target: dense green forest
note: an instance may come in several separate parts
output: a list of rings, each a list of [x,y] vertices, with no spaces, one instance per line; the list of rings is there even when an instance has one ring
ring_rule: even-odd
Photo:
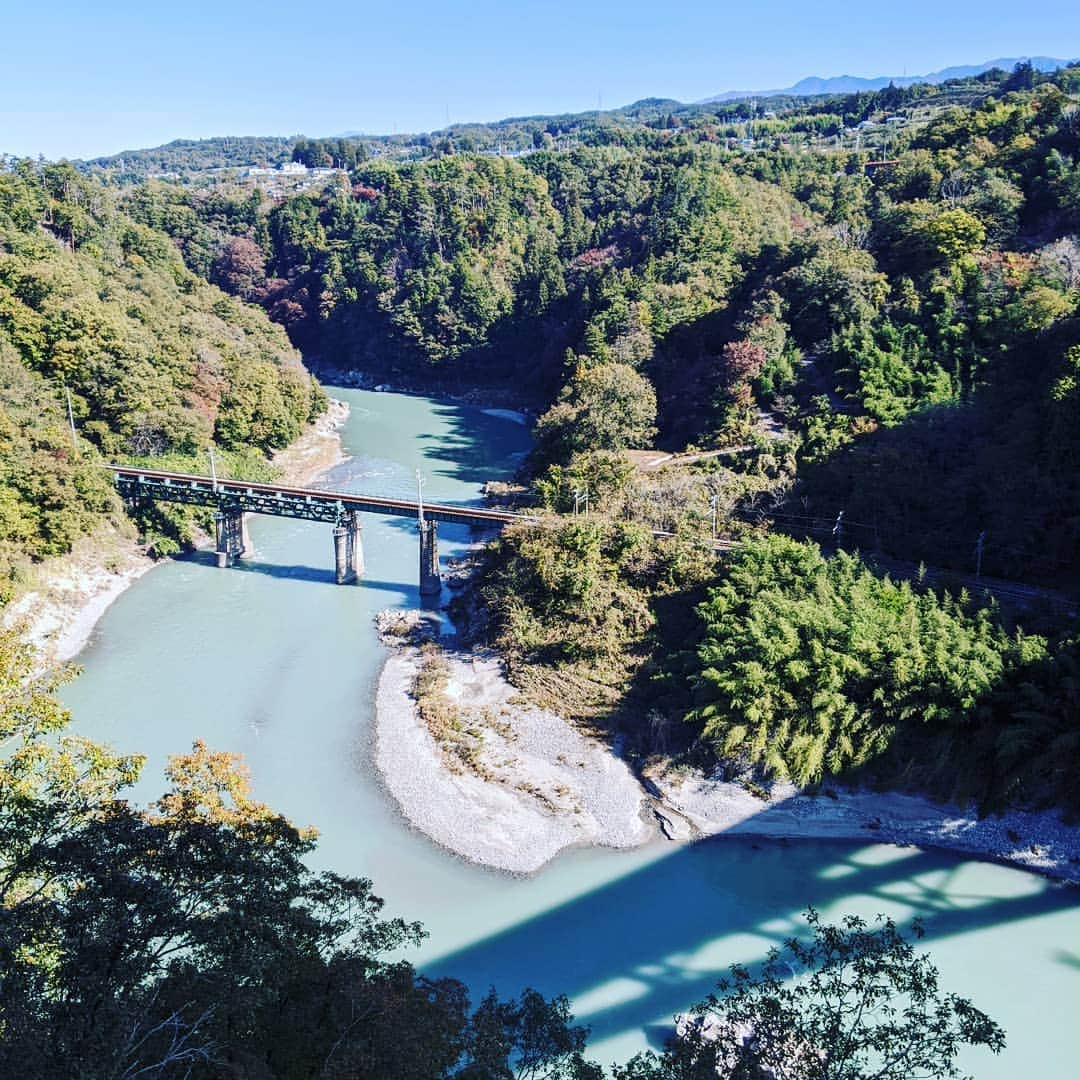
[[[1080,812],[1075,776],[1080,763],[1076,673],[1080,670],[1080,637],[1065,638],[1051,651],[1045,638],[1001,625],[993,608],[874,573],[856,557],[843,552],[827,560],[816,547],[782,537],[748,543],[730,559],[721,581],[697,610],[703,624],[699,645],[687,668],[694,700],[689,716],[721,759],[743,761],[804,784],[827,775],[915,785],[963,803],[973,801],[984,811],[1016,803],[1049,802]]]
[[[490,130],[532,132],[527,155],[481,153],[443,134],[400,160],[335,140],[298,142],[296,157],[348,169],[323,192],[269,201],[254,190],[144,183],[123,193],[124,212],[172,238],[190,270],[266,310],[321,367],[442,389],[507,388],[540,413],[528,476],[532,499],[558,514],[588,509],[595,519],[507,534],[488,556],[478,587],[490,610],[475,632],[499,644],[530,691],[579,717],[632,726],[644,751],[703,750],[746,768],[812,781],[836,774],[921,786],[991,806],[1014,800],[1072,801],[1061,763],[1076,761],[1075,636],[1052,613],[995,609],[978,595],[883,580],[877,557],[1075,590],[1080,559],[1080,68],[1045,75],[1022,66],[957,82],[828,98],[688,107],[653,101],[613,114],[507,122]],[[716,562],[706,538],[717,531],[737,540],[770,529],[791,533],[803,546]],[[652,448],[688,453],[660,471],[637,468],[624,451]],[[775,635],[791,643],[785,663],[755,682]],[[823,560],[811,540],[862,552],[867,561]],[[952,662],[931,645],[954,641]]]
[[[586,370],[616,364],[635,369],[655,392],[660,446],[742,445],[766,422],[798,445],[799,475],[787,506],[808,518],[846,513],[852,540],[909,559],[967,568],[981,532],[986,573],[1051,580],[1077,565],[1076,457],[1077,231],[1080,227],[1080,174],[1077,170],[1076,68],[1052,75],[989,73],[973,81],[805,102],[758,121],[750,153],[702,114],[691,124],[606,126],[594,118],[572,150],[545,148],[518,158],[433,150],[419,161],[362,160],[324,194],[268,203],[250,191],[207,191],[151,183],[130,191],[125,206],[135,218],[174,237],[190,268],[265,309],[328,368],[399,374],[440,387],[509,384],[540,407],[574,398]],[[569,465],[584,450],[618,449],[622,435],[582,435],[585,412],[578,406],[561,447],[547,439],[547,464]],[[874,117],[881,147],[856,150],[847,125]]]
[[[187,269],[170,239],[118,210],[116,192],[66,166],[18,163],[0,174],[0,577],[7,585],[23,559],[64,553],[78,537],[121,511],[99,463],[104,459],[168,456],[174,464],[194,464],[204,472],[206,449],[216,443],[234,470],[257,470],[266,452],[291,442],[326,401],[282,332],[259,311],[227,295]],[[79,435],[73,442],[66,413],[67,393]]]

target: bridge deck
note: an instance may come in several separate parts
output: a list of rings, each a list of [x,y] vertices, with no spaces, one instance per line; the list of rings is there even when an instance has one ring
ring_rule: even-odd
[[[343,512],[353,511],[419,519],[419,501],[281,485],[219,479],[215,481],[211,477],[109,465],[121,493],[128,497],[146,497],[206,506],[231,506],[249,512],[335,523]],[[513,522],[535,520],[532,516],[485,508],[423,503],[425,520],[476,525],[505,525]]]

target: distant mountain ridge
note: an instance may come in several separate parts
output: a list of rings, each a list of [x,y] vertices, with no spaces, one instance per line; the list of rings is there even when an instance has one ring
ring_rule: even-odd
[[[830,78],[808,77],[785,89],[742,91],[729,91],[690,104],[665,97],[648,97],[601,113],[595,110],[573,113],[520,115],[492,121],[457,122],[444,129],[428,132],[377,134],[351,129],[320,138],[336,140],[364,141],[387,152],[405,152],[419,144],[430,148],[437,139],[465,140],[465,149],[518,153],[533,149],[540,129],[567,135],[604,121],[655,125],[674,116],[692,115],[708,106],[748,99],[788,98],[787,102],[775,102],[775,108],[786,108],[794,104],[790,99],[880,91],[891,83],[904,88],[919,83],[937,84],[974,78],[995,68],[1009,73],[1022,58],[1000,58],[977,65],[954,66],[926,75],[865,78],[844,75]],[[215,169],[278,165],[290,159],[299,136],[216,136],[200,139],[178,139],[160,146],[131,150],[74,162],[83,171],[107,171],[130,183],[146,176],[182,175]],[[1045,74],[1080,62],[1036,55],[1024,59]]]
[[[804,78],[792,86],[780,89],[727,91],[701,100],[697,105],[744,99],[748,97],[797,96],[812,96],[826,94],[843,94],[884,89],[891,83],[902,88],[918,83],[940,83],[953,79],[969,78],[995,68],[1010,70],[1018,63],[1028,61],[1040,72],[1051,72],[1077,61],[1041,56],[1030,57],[1000,58],[976,65],[954,66],[930,74],[910,76],[885,76],[866,78],[846,75],[824,78],[815,76]]]

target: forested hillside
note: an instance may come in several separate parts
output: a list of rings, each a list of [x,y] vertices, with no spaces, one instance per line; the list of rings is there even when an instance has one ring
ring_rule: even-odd
[[[438,151],[416,162],[361,161],[327,194],[268,203],[252,193],[145,185],[127,195],[125,206],[139,221],[172,234],[190,267],[241,297],[259,302],[313,355],[336,368],[398,373],[439,386],[500,384],[557,411],[544,426],[540,466],[573,467],[581,453],[646,445],[654,424],[663,448],[742,446],[766,428],[798,450],[798,475],[785,510],[806,521],[845,514],[849,541],[905,558],[972,570],[978,540],[986,573],[1053,581],[1076,566],[1080,533],[1074,476],[1077,457],[1080,170],[1077,165],[1077,68],[1046,76],[1020,68],[958,83],[811,100],[754,119],[696,113],[684,123],[593,124],[570,150],[544,149],[516,159]],[[628,399],[629,431],[587,419],[598,388],[603,402]],[[850,125],[863,116],[868,150],[854,148]]]
[[[125,183],[139,182],[153,175],[166,174],[179,180],[209,169],[241,168],[252,165],[271,166],[289,160],[294,140],[287,137],[239,137],[234,136],[202,140],[179,139],[156,148],[133,150],[78,163],[84,171],[106,175],[112,182]]]
[[[533,691],[581,716],[624,724],[652,708],[645,748],[685,743],[804,780],[851,769],[930,784],[925,762],[948,751],[927,726],[979,724],[977,780],[944,770],[934,788],[994,800],[1062,797],[1058,773],[1021,779],[1010,762],[1075,755],[1075,700],[1050,692],[1047,673],[1074,665],[1075,643],[1057,616],[985,610],[982,599],[872,584],[883,572],[855,562],[835,581],[813,549],[718,567],[705,538],[719,531],[736,540],[776,529],[868,555],[1074,590],[1080,558],[1080,68],[1043,75],[1024,65],[958,82],[798,101],[671,108],[657,101],[607,116],[558,118],[512,121],[535,136],[526,156],[465,152],[449,137],[414,145],[413,161],[367,156],[340,140],[303,140],[293,155],[348,169],[325,190],[272,201],[251,188],[145,183],[113,191],[58,167],[9,170],[3,329],[13,355],[49,395],[68,384],[85,434],[105,452],[196,453],[213,437],[223,446],[266,448],[289,440],[319,399],[259,316],[208,284],[262,307],[318,365],[443,389],[500,388],[540,411],[528,496],[557,514],[587,510],[600,521],[508,535],[490,555],[480,586],[490,611],[481,633],[498,642]],[[766,653],[761,603],[779,620],[773,633],[797,639],[770,693],[778,703],[800,701],[808,669],[828,679],[832,713],[815,704],[803,732],[786,704],[739,714],[763,689],[749,669],[732,690],[711,657]],[[875,625],[860,676],[816,645],[804,591],[830,592],[837,614]],[[981,651],[970,686],[924,658],[935,635]],[[626,450],[691,451],[659,470],[626,456]],[[1021,698],[1042,694],[1047,722],[1018,721]],[[53,405],[45,454],[67,457]],[[44,552],[53,520],[19,526]],[[80,506],[106,505],[109,494],[94,488]]]
[[[264,452],[292,441],[325,401],[282,332],[259,311],[228,296],[187,269],[169,237],[133,220],[116,207],[116,193],[64,166],[18,163],[0,174],[0,576],[7,582],[24,559],[59,554],[119,508],[100,461],[165,455],[205,470],[205,451],[214,443],[233,454],[235,468],[256,467]],[[73,441],[66,413],[68,392],[79,437]]]
[[[695,747],[741,767],[813,781],[828,775],[861,775],[997,805],[1010,801],[1074,802],[1068,783],[1080,738],[1073,685],[1077,643],[1056,616],[989,609],[981,599],[892,582],[859,561],[825,561],[812,545],[747,551],[718,570],[702,539],[718,528],[738,537],[769,527],[868,553],[1074,589],[1080,558],[1080,70],[1045,76],[1024,66],[962,82],[795,103],[762,113],[662,113],[578,126],[568,149],[541,137],[523,158],[461,153],[444,141],[416,161],[361,160],[327,194],[268,203],[250,194],[148,185],[129,192],[125,205],[137,219],[173,234],[190,266],[266,310],[326,365],[444,387],[509,386],[542,410],[531,468],[532,496],[555,512],[581,511],[584,491],[597,522],[508,534],[488,556],[480,585],[488,616],[475,632],[500,646],[530,693],[582,717],[630,726],[645,751]],[[634,468],[624,450],[699,451],[662,470]],[[642,527],[675,534],[657,542]]]

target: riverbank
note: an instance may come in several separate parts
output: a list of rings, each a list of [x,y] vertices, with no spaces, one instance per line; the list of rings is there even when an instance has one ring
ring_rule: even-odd
[[[459,379],[449,381],[429,376],[422,380],[411,379],[399,372],[374,374],[369,371],[343,370],[321,363],[315,365],[315,371],[322,384],[376,392],[428,397],[441,402],[474,407],[488,414],[502,417],[527,426],[531,424],[538,410],[544,407],[539,399],[524,396],[519,389],[495,385],[464,387]]]
[[[325,412],[317,418],[295,442],[275,453],[272,459],[272,465],[280,474],[283,483],[299,486],[309,485],[320,475],[346,459],[344,452],[340,430],[348,418],[350,410],[347,403],[331,397]]]
[[[87,645],[98,621],[109,607],[128,587],[160,563],[148,555],[146,545],[140,544],[129,521],[119,526],[106,528],[78,541],[70,553],[45,561],[32,568],[29,581],[3,611],[4,626],[22,625],[24,639],[35,649],[34,672],[39,674],[73,659]],[[286,483],[303,485],[344,459],[339,430],[349,415],[348,404],[331,398],[327,411],[315,420],[295,442],[275,455],[272,462]]]
[[[375,708],[376,764],[384,783],[411,825],[461,857],[489,868],[532,874],[566,848],[584,844],[629,848],[663,837],[676,844],[725,835],[773,840],[838,840],[937,848],[1004,863],[1080,885],[1080,829],[1065,825],[1054,812],[1015,812],[981,820],[957,808],[939,804],[918,796],[831,788],[825,793],[809,795],[788,784],[774,784],[763,799],[737,783],[712,778],[692,770],[649,769],[640,779],[605,743],[586,737],[561,717],[524,703],[505,678],[500,661],[490,654],[444,649],[445,695],[455,708],[453,750],[468,763],[462,767],[421,714],[415,692],[424,657],[415,644],[395,645],[380,675]],[[460,754],[461,731],[467,734],[467,753]]]
[[[384,784],[411,825],[444,847],[481,865],[525,875],[536,871],[567,847],[586,845],[626,848],[640,846],[656,834],[646,820],[640,787],[628,766],[602,745],[581,735],[560,717],[516,701],[516,692],[502,677],[500,660],[490,654],[443,652],[446,674],[444,693],[452,711],[453,742],[437,736],[418,710],[413,691],[424,661],[415,645],[397,646],[381,671],[376,698],[376,764]]]
[[[72,659],[85,647],[97,622],[112,603],[134,582],[157,565],[130,529],[109,527],[77,541],[70,553],[44,561],[33,568],[23,591],[4,608],[3,621],[6,626],[22,626],[24,639],[34,650],[34,673],[40,674]]]
[[[715,779],[690,769],[647,775],[644,781],[659,803],[659,812],[674,812],[695,837],[730,835],[782,840],[806,839],[859,841],[941,849],[1008,864],[1080,886],[1080,828],[1065,824],[1056,812],[1013,811],[980,819],[958,807],[937,803],[917,795],[831,787],[811,795],[788,783],[775,783],[763,799],[745,789],[741,784]]]

